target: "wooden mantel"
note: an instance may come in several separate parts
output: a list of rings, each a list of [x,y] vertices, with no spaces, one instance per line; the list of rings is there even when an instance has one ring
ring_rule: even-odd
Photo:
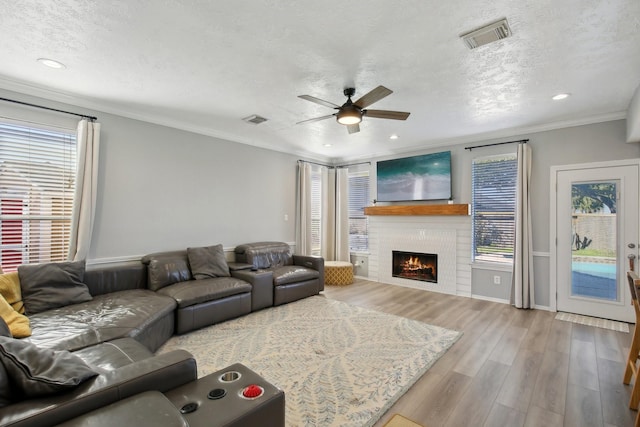
[[[440,204],[436,205],[398,205],[378,206],[364,207],[364,214],[366,215],[442,215],[462,215],[466,216],[470,214],[470,208],[469,204]]]

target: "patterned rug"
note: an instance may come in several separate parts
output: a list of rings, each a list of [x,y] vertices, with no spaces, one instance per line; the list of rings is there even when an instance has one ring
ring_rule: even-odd
[[[432,325],[351,305],[319,296],[315,296],[292,303],[260,311],[184,335],[172,337],[158,352],[162,353],[179,348],[189,350],[197,360],[199,376],[203,376],[237,362],[242,363],[285,391],[287,426],[370,426],[432,366],[462,334]]]
[[[616,331],[629,333],[629,326],[627,323],[605,319],[564,312],[558,312],[555,318],[558,320],[571,322],[584,325],[597,327]]]

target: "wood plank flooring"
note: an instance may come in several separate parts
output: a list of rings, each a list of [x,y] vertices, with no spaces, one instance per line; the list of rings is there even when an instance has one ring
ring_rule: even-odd
[[[356,279],[354,284],[342,287],[325,286],[326,297],[464,332],[463,337],[402,397],[374,426],[381,427],[397,412],[427,427],[488,426],[512,427],[525,426],[580,426],[618,427],[633,426],[636,413],[628,408],[631,387],[622,384],[624,366],[633,331],[624,333],[555,320],[555,313],[536,310],[519,310],[508,305],[430,292]]]

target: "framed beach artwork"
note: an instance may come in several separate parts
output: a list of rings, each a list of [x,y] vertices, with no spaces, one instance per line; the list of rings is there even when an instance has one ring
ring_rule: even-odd
[[[435,153],[377,162],[377,201],[387,202],[398,201],[444,200],[452,198],[451,179],[451,151]]]

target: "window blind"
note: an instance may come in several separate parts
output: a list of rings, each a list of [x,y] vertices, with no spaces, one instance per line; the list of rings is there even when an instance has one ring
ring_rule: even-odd
[[[368,251],[368,219],[364,214],[364,208],[368,206],[369,196],[369,171],[362,171],[360,172],[350,172],[348,175],[348,205],[349,227],[349,241],[350,251],[360,252],[364,252]]]
[[[515,215],[517,164],[515,153],[506,155],[486,157],[475,159],[472,166],[472,211],[473,233],[473,261],[501,263],[512,263],[515,232]]]
[[[3,271],[15,271],[20,264],[39,263],[66,260],[69,245],[71,220],[76,174],[76,135],[70,131],[53,130],[9,123],[0,123],[0,250]]]
[[[311,178],[311,243],[312,255],[321,255],[321,240],[322,208],[322,175],[320,170],[312,167]]]

